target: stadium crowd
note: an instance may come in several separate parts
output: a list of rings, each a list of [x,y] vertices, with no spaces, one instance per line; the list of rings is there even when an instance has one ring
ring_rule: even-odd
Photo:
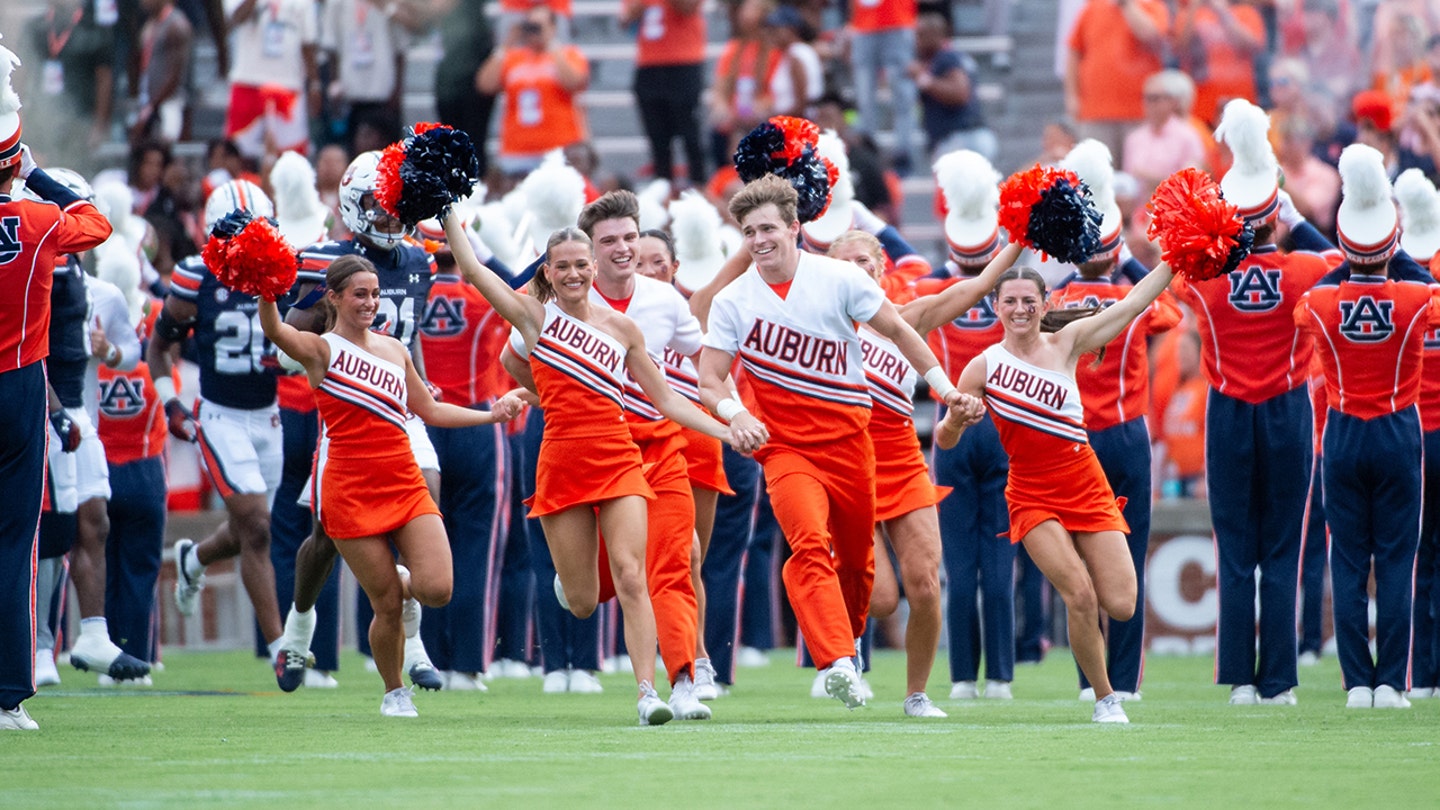
[[[1426,0],[1060,0],[1054,84],[1061,91],[1036,158],[1086,182],[1101,216],[1101,243],[1069,263],[1028,248],[999,224],[1000,140],[984,116],[978,58],[955,48],[952,3],[909,0],[620,0],[618,23],[634,35],[634,104],[650,153],[634,178],[605,169],[586,120],[591,67],[565,1],[402,0],[49,0],[7,38],[14,91],[0,95],[0,297],[17,334],[1,341],[0,395],[31,418],[5,426],[0,485],[27,505],[0,520],[0,728],[35,728],[22,701],[62,678],[58,661],[97,673],[101,686],[149,685],[160,661],[158,583],[168,553],[181,615],[198,610],[207,566],[235,557],[257,620],[256,645],[285,689],[334,687],[340,659],[337,554],[361,573],[360,646],[385,679],[384,714],[415,715],[401,672],[418,688],[484,691],[491,677],[539,678],[542,693],[601,692],[600,670],[633,668],[641,723],[702,719],[771,648],[796,642],[816,671],[811,694],[863,705],[871,643],[907,649],[906,715],[944,717],[923,688],[943,634],[952,699],[1011,699],[1018,666],[1070,643],[1097,722],[1124,722],[1123,701],[1141,699],[1151,505],[1166,498],[1206,499],[1218,549],[1217,679],[1235,704],[1295,704],[1296,668],[1320,657],[1327,582],[1348,707],[1400,707],[1440,695],[1440,370],[1440,304],[1429,304],[1440,254],[1440,6]],[[1065,333],[1083,416],[1050,415],[1092,452],[1118,507],[1099,524],[1056,512],[1068,558],[1016,502],[1035,449],[1015,454],[1011,413],[961,375],[1026,333],[1024,284],[1038,286],[1042,310],[1124,307]],[[406,54],[427,38],[440,44],[430,119],[470,134],[485,188],[446,218],[406,227],[385,207],[380,151],[407,134]],[[1251,256],[1221,280],[1169,279],[1146,203],[1167,178],[1190,167],[1212,175],[1255,234]],[[357,395],[323,366],[341,344],[412,385],[364,395],[409,441],[391,485],[418,503],[389,525],[344,522],[366,502],[329,499],[374,483],[326,454]],[[796,215],[791,197],[747,183],[732,158],[745,137],[779,116],[810,118],[824,130],[812,150],[837,167],[825,212]],[[791,281],[815,307],[773,340],[825,339],[840,311],[865,365],[864,422],[834,403],[856,380],[753,356],[747,312],[789,300]],[[275,309],[222,283],[213,234],[235,239],[249,217],[270,218],[298,254],[299,281]],[[658,362],[668,394],[625,363],[586,372],[591,398],[613,398],[634,438],[586,431],[615,414],[583,405],[553,370],[583,358],[582,344]],[[898,228],[904,177],[933,173],[945,251],[924,256]],[[202,132],[196,44],[211,41],[229,87],[222,133]],[[226,512],[212,536],[164,548],[166,512],[207,507]],[[879,487],[865,510],[834,472],[851,464]],[[354,537],[387,537],[405,565],[360,558]],[[1007,35],[1011,2],[986,1],[988,33]],[[176,146],[211,134],[202,163],[176,158]],[[567,485],[554,453],[577,436],[574,476]],[[354,339],[363,318],[405,349]],[[1127,320],[1095,348],[1084,341],[1124,310]],[[633,471],[578,461],[634,453]],[[988,57],[990,75],[1009,75],[1005,49]],[[1386,284],[1381,307],[1351,288]],[[653,687],[657,647],[671,698]],[[934,420],[937,446],[911,469]],[[819,267],[845,282],[806,286]],[[123,138],[124,167],[102,157]]]

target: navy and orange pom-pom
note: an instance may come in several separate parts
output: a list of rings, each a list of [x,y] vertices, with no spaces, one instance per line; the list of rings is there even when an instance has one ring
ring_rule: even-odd
[[[479,162],[468,134],[445,125],[427,122],[416,125],[411,135],[383,150],[377,169],[376,202],[408,227],[428,218],[442,218],[452,203],[470,195],[479,177]]]
[[[1161,183],[1147,205],[1151,220],[1146,234],[1160,244],[1164,261],[1176,272],[1196,281],[1208,280],[1228,274],[1248,255],[1253,243],[1253,229],[1238,215],[1236,206],[1225,201],[1218,184],[1207,174],[1199,169],[1187,168],[1173,174]]]
[[[814,123],[802,118],[787,116],[775,116],[757,126],[741,140],[734,155],[734,164],[741,180],[747,183],[769,174],[774,174],[789,182],[797,192],[797,217],[802,222],[812,221],[820,216],[829,205],[830,191],[838,176],[837,168],[828,160],[819,155],[817,149],[819,130]]]
[[[299,262],[297,253],[269,220],[255,217],[243,209],[231,213],[216,223],[202,252],[203,261],[223,287],[273,302],[288,293],[296,280]]]
[[[1000,185],[999,225],[1006,229],[1011,238],[1060,261],[1075,264],[1088,260],[1101,246],[1100,228],[1103,217],[1093,203],[1089,189],[1072,171],[1038,165],[1013,174]]]

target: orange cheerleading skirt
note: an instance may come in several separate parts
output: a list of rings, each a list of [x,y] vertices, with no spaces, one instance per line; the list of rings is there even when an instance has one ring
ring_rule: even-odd
[[[313,503],[318,504],[320,523],[330,537],[339,540],[385,535],[426,514],[441,515],[430,495],[407,442],[401,451],[390,455],[349,458],[318,458],[314,482]]]
[[[1131,529],[1121,513],[1127,499],[1116,497],[1092,448],[1087,444],[1076,444],[1073,452],[1061,463],[1038,469],[1029,468],[1012,456],[1008,482],[1005,491],[1010,521],[1009,539],[1017,544],[1033,529],[1047,520],[1056,520],[1070,533],[1114,530],[1127,534]]]
[[[638,495],[652,501],[656,495],[644,478],[641,452],[622,422],[620,431],[606,435],[571,438],[557,438],[547,433],[542,440],[537,461],[535,494],[524,502],[530,507],[530,518],[550,515],[578,506],[598,503],[629,495]]]
[[[912,421],[876,406],[868,429],[875,453],[876,522],[890,520],[920,509],[936,505],[953,490],[949,487],[941,487],[933,483]]]
[[[681,433],[686,443],[683,453],[688,469],[687,473],[693,487],[709,490],[725,495],[734,495],[733,490],[729,488],[723,465],[723,444],[720,440],[687,428],[682,428]]]

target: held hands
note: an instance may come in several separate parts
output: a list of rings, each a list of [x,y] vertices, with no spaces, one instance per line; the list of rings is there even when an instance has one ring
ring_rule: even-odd
[[[67,453],[74,453],[81,444],[81,431],[77,423],[63,410],[58,410],[50,413],[49,418],[51,425],[60,439],[62,452]]]
[[[983,401],[971,395],[956,391],[946,397],[946,404],[948,408],[947,418],[956,430],[962,430],[978,422],[984,417],[985,408]]]
[[[184,441],[194,443],[196,439],[195,422],[194,417],[186,407],[177,398],[168,400],[164,406],[167,422],[167,429],[171,435]]]
[[[768,430],[765,425],[748,412],[742,410],[730,421],[730,444],[736,451],[746,455],[751,455],[769,440]]]
[[[524,402],[515,393],[507,393],[495,402],[491,409],[495,421],[500,423],[507,422],[517,417],[526,406]]]

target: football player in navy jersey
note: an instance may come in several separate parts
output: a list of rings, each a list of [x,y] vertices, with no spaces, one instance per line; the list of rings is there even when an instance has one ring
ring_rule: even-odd
[[[227,509],[227,520],[200,544],[181,539],[175,546],[176,583],[175,602],[182,615],[191,616],[204,583],[204,568],[218,561],[239,556],[242,581],[251,600],[257,622],[274,658],[281,625],[270,553],[270,504],[279,482],[282,438],[276,398],[276,378],[264,361],[273,351],[259,327],[257,298],[222,286],[200,256],[192,256],[178,264],[146,354],[157,394],[164,408],[170,432],[181,439],[198,442],[204,465]],[[246,180],[232,180],[213,190],[204,207],[207,232],[233,212],[244,210],[258,217],[274,217],[273,204],[258,187]],[[194,414],[179,400],[173,376],[171,348],[193,333],[200,367],[199,403]]]
[[[421,247],[405,243],[410,230],[382,210],[374,197],[380,152],[366,152],[356,157],[344,173],[339,189],[341,217],[354,236],[348,240],[319,243],[302,250],[295,304],[286,316],[286,322],[304,331],[322,332],[326,323],[323,308],[315,306],[323,297],[325,272],[331,262],[344,255],[359,254],[374,264],[380,287],[379,308],[373,330],[396,338],[411,349],[415,365],[423,379],[424,366],[417,335],[417,320],[423,315],[432,283],[434,261]],[[302,683],[316,621],[314,606],[334,564],[337,552],[332,541],[316,523],[310,536],[299,545],[295,558],[294,603],[286,619],[276,670],[277,680],[283,691],[292,691]],[[418,687],[437,691],[444,683],[431,663],[419,637],[419,604],[412,599],[405,605],[405,669]],[[411,445],[432,495],[438,502],[439,468],[437,455],[422,422],[412,416],[406,423]],[[310,493],[307,486],[301,501]]]

